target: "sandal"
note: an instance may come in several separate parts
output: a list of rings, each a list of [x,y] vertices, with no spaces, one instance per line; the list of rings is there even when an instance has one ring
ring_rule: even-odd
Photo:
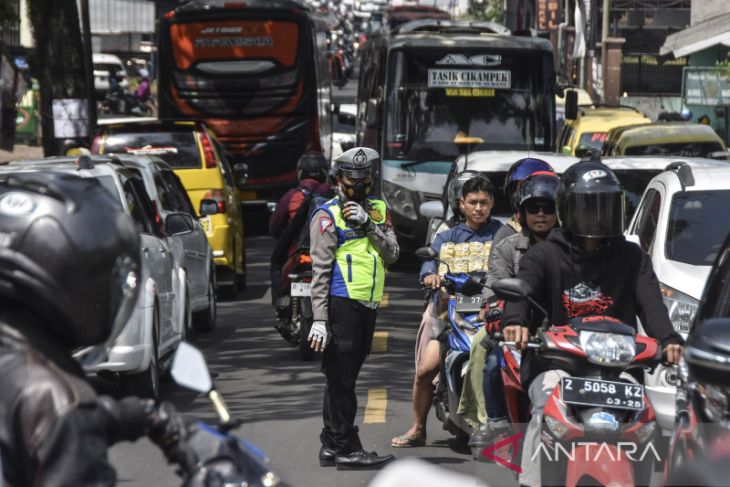
[[[426,439],[412,436],[405,434],[391,440],[391,446],[395,448],[402,448],[421,447],[426,445]],[[399,440],[403,443],[396,443],[396,440]]]

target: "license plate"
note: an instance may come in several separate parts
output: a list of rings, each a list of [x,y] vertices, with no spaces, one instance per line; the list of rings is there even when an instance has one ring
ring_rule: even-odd
[[[561,380],[562,392],[562,400],[566,403],[578,405],[604,407],[621,409],[640,410],[644,409],[644,390],[642,385],[630,383],[567,377]]]
[[[311,296],[311,283],[299,282],[292,282],[291,285],[291,290],[290,292],[292,297],[307,297]]]
[[[200,223],[206,234],[210,234],[211,232],[211,221],[209,216],[204,217],[199,219]]]
[[[483,300],[481,295],[467,296],[460,294],[456,294],[456,312],[478,312],[481,308]]]

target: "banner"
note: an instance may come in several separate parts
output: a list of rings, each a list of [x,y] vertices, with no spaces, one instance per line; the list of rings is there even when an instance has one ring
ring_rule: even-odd
[[[683,87],[682,92],[685,105],[711,106],[709,107],[730,105],[730,77],[727,69],[691,67],[685,67],[683,70]]]

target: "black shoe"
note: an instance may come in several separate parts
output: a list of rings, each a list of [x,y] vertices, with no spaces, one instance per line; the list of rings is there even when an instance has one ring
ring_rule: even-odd
[[[469,438],[468,445],[470,448],[477,449],[482,449],[488,445],[489,441],[489,430],[487,426],[483,424],[479,424],[477,428],[474,429]]]
[[[371,469],[377,469],[390,462],[396,458],[392,455],[378,456],[376,452],[369,452],[365,450],[361,450],[348,454],[340,454],[335,457],[335,462],[338,470]]]
[[[321,446],[319,453],[319,462],[321,467],[335,466],[335,460],[336,454],[334,450]]]

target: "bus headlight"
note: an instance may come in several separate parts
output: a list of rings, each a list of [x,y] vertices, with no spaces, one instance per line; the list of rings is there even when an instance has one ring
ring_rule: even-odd
[[[391,210],[414,221],[418,219],[418,215],[416,211],[416,206],[413,195],[411,191],[403,187],[384,180],[382,183],[383,196]]]

